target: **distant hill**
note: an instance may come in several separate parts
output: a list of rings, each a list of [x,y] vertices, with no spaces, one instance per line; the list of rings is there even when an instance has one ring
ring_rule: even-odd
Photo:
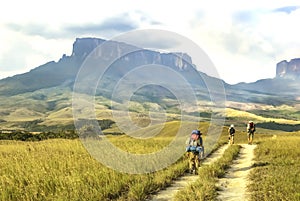
[[[32,92],[40,89],[44,89],[52,87],[63,86],[61,85],[72,87],[79,70],[86,57],[98,46],[105,41],[97,38],[77,38],[73,45],[73,50],[70,56],[63,55],[61,59],[57,62],[51,61],[38,67],[37,67],[29,72],[11,77],[0,80],[0,95],[5,96],[9,96],[28,92]],[[107,78],[111,80],[117,80],[130,70],[138,66],[149,64],[154,64],[167,66],[180,73],[190,82],[198,85],[205,86],[205,84],[195,72],[197,71],[193,65],[191,59],[187,54],[181,53],[163,53],[142,49],[141,50],[119,59],[117,64],[114,64],[108,73]],[[101,52],[98,56],[108,60],[117,54],[123,55],[121,53],[133,47],[133,46],[123,43],[108,41],[106,47],[105,52]],[[202,73],[202,76],[207,76]]]
[[[219,79],[208,76],[202,72],[198,72],[192,62],[190,56],[184,53],[162,53],[144,49],[135,52],[128,56],[119,59],[117,63],[111,68],[107,75],[108,82],[112,82],[119,79],[130,70],[138,66],[149,64],[154,64],[167,66],[175,70],[184,76],[190,83],[206,88],[206,82],[212,83],[217,82],[222,82],[227,90],[245,90],[249,92],[254,92],[278,95],[279,97],[282,93],[284,96],[289,95],[293,96],[300,91],[300,59],[293,59],[289,62],[283,60],[276,65],[276,77],[273,79],[264,79],[251,83],[241,83],[234,85],[230,85]],[[86,57],[97,47],[106,40],[95,38],[77,38],[73,45],[72,55],[68,56],[64,54],[58,62],[51,61],[35,68],[29,72],[0,80],[0,96],[10,96],[58,86],[67,86],[72,88],[77,74]],[[128,44],[113,41],[109,41],[105,52],[99,53],[98,57],[107,57],[107,59],[117,54],[121,55],[125,51],[134,47]],[[170,81],[173,82],[172,77]]]
[[[272,79],[264,79],[251,83],[241,83],[234,85],[234,87],[241,90],[245,90],[255,92],[267,94],[271,94],[282,97],[291,97],[298,98],[300,95],[300,58],[296,58],[289,61],[284,60],[276,64],[276,77]]]
[[[51,61],[35,68],[29,72],[0,80],[0,127],[21,128],[25,125],[33,126],[38,125],[41,127],[51,125],[62,124],[70,126],[73,122],[72,107],[72,93],[75,81],[79,71],[88,56],[94,51],[92,56],[101,58],[105,60],[109,60],[114,57],[122,56],[117,61],[111,64],[110,68],[105,72],[105,76],[98,84],[98,88],[96,92],[96,99],[102,103],[95,108],[100,118],[106,119],[111,117],[111,107],[110,105],[112,94],[120,79],[126,77],[128,72],[144,65],[155,66],[163,66],[171,69],[191,84],[199,100],[211,102],[211,93],[219,93],[223,90],[218,88],[225,86],[226,101],[237,103],[253,103],[277,106],[285,104],[293,106],[299,104],[300,97],[299,96],[300,88],[299,83],[298,70],[292,71],[290,65],[286,65],[282,62],[277,65],[277,76],[273,79],[265,79],[250,83],[241,83],[234,85],[230,85],[221,80],[197,71],[190,56],[184,53],[162,53],[155,51],[135,47],[129,44],[95,38],[77,38],[73,45],[72,55],[64,55],[57,62]],[[142,110],[145,114],[150,105],[154,106],[161,105],[167,111],[176,113],[178,110],[178,103],[174,94],[162,87],[153,85],[143,87],[135,86],[134,81],[126,80],[130,84],[138,89],[132,98],[134,107],[130,110],[135,111]],[[178,84],[178,89],[182,91],[186,90],[173,76],[149,71],[149,75],[138,74],[138,79],[143,80],[145,77],[154,76],[158,79],[162,79],[169,83]],[[98,81],[92,71],[86,77],[87,82],[81,85],[89,85]],[[209,119],[211,114],[209,110],[205,111],[207,107],[203,107],[202,115]],[[106,41],[106,47],[105,51],[99,51],[95,48]],[[129,50],[138,50],[124,56],[121,55]],[[194,115],[199,115],[199,111],[187,111]],[[218,90],[214,91],[206,87],[209,85]],[[292,118],[298,117],[298,113],[294,113]],[[296,59],[290,62],[294,65]],[[117,99],[116,105],[121,104]],[[126,95],[127,91],[121,92]]]
[[[197,71],[189,55],[182,53],[162,53],[132,46],[132,45],[114,41],[107,41],[96,38],[77,38],[73,45],[72,55],[63,55],[57,62],[51,61],[35,68],[29,72],[0,80],[0,122],[0,126],[16,128],[22,127],[24,121],[27,121],[26,125],[30,125],[39,124],[39,125],[72,124],[72,92],[77,74],[88,56],[94,51],[94,57],[102,59],[106,61],[114,57],[121,55],[129,50],[135,50],[128,54],[122,56],[110,66],[100,83],[96,93],[97,99],[101,99],[102,105],[96,106],[101,113],[101,118],[110,118],[110,101],[114,88],[120,79],[126,76],[128,72],[140,66],[149,65],[149,69],[158,66],[163,66],[170,69],[175,72],[192,85],[203,100],[209,100],[210,96],[206,84],[214,85],[217,83],[226,84],[221,80],[217,79]],[[179,103],[173,103],[174,95],[173,93],[160,86],[150,85],[137,90],[131,99],[138,104],[145,104],[140,107],[150,107],[146,104],[161,104],[169,111],[178,111],[177,107]],[[171,75],[167,75],[149,70],[148,78],[152,76],[163,80],[168,83],[178,84],[179,90],[183,91],[186,89]],[[80,84],[87,85],[98,82],[97,78],[92,68],[86,78],[86,82]],[[101,51],[95,48],[106,42],[105,50]],[[137,79],[143,80],[146,75],[139,75]],[[132,80],[130,84],[134,86],[136,80]],[[138,109],[132,108],[133,112]]]
[[[71,86],[75,79],[77,73],[81,65],[85,58],[96,46],[100,44],[103,40],[99,39],[85,38],[83,39],[76,39],[73,45],[73,51],[71,56],[63,55],[61,59],[57,62],[51,61],[47,63],[35,68],[29,72],[11,77],[0,80],[0,95],[9,96],[28,92],[32,92],[36,90],[59,86],[62,85],[67,85]]]
[[[271,79],[262,79],[252,83],[240,83],[233,86],[236,87],[242,90],[256,91],[262,93],[270,94],[274,94],[279,96],[284,95],[293,95],[297,96],[299,94],[300,90],[300,79],[298,80],[287,79],[281,78],[275,78]]]

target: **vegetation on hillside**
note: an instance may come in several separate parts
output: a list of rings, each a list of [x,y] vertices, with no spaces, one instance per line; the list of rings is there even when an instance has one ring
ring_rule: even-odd
[[[36,121],[23,122],[24,126],[27,130],[12,130],[7,133],[5,132],[1,132],[0,130],[0,140],[11,140],[32,141],[38,141],[57,138],[69,139],[73,139],[78,138],[78,135],[73,124],[69,125],[55,127],[53,126],[37,125],[41,121],[37,120],[34,120]],[[104,120],[97,120],[98,123],[102,130],[105,130],[111,127],[115,122],[111,120],[107,119],[102,119]]]
[[[258,123],[255,125],[259,128],[263,128],[271,130],[279,130],[288,132],[299,131],[300,129],[300,124],[293,125],[289,124],[283,124],[277,123],[273,121],[269,122]]]

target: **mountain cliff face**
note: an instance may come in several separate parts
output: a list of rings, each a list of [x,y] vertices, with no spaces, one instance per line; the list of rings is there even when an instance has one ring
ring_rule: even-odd
[[[171,72],[175,74],[185,82],[189,82],[193,88],[196,96],[202,101],[208,101],[210,105],[213,98],[223,98],[225,86],[226,100],[235,102],[272,104],[277,105],[285,104],[290,105],[296,104],[300,105],[299,101],[300,87],[299,79],[281,79],[291,77],[300,77],[300,59],[294,59],[289,62],[283,61],[277,64],[277,78],[271,79],[259,80],[253,83],[242,83],[235,85],[229,85],[221,80],[197,71],[190,56],[184,53],[162,53],[145,49],[140,49],[131,45],[114,41],[107,41],[95,38],[77,38],[73,45],[72,55],[64,55],[57,61],[51,61],[34,69],[29,72],[0,80],[0,126],[10,128],[22,128],[34,125],[40,126],[43,130],[45,125],[55,127],[59,124],[68,125],[73,125],[72,102],[72,92],[78,81],[77,75],[81,67],[85,62],[87,57],[91,56],[93,61],[103,60],[109,61],[113,58],[119,58],[106,69],[106,75],[97,80],[99,74],[95,73],[95,68],[101,69],[101,65],[92,65],[90,69],[79,86],[83,86],[83,94],[92,89],[97,99],[101,101],[101,114],[104,107],[108,109],[103,114],[103,118],[107,118],[107,114],[111,113],[112,92],[118,87],[119,81],[123,81],[120,86],[117,96],[114,100],[119,108],[123,100],[130,92],[127,87],[133,87],[132,101],[136,103],[138,107],[145,107],[145,112],[153,103],[163,107],[167,111],[174,112],[181,111],[175,96],[181,93],[175,94],[162,86],[152,84],[144,87],[137,79],[144,80],[154,77],[157,84],[162,80],[172,84],[176,90],[184,93],[188,90],[185,85],[181,85],[180,81],[167,73]],[[136,73],[134,79],[128,76],[132,70],[138,70],[140,66],[147,66],[147,71]],[[173,69],[165,73],[165,68],[154,68],[162,66]],[[106,48],[96,48],[102,44],[106,44]],[[89,87],[96,83],[97,90]],[[204,109],[209,107],[205,104]]]
[[[284,60],[276,64],[276,77],[271,79],[262,79],[252,83],[240,83],[233,86],[234,90],[246,90],[244,91],[259,93],[280,96],[284,96],[284,98],[289,97],[293,97],[298,100],[300,92],[300,58],[296,58],[289,61]]]
[[[131,45],[123,43],[111,41],[107,42],[105,51],[96,49],[95,48],[106,41],[104,40],[96,38],[77,38],[73,45],[72,55],[68,56],[64,54],[58,62],[52,61],[42,65],[26,73],[7,78],[0,80],[0,95],[14,95],[27,92],[32,92],[40,89],[59,86],[68,84],[71,87],[82,64],[88,55],[94,50],[97,57],[101,57],[107,59],[113,58],[121,56],[123,52],[127,52],[126,50],[133,48]],[[181,73],[189,73],[193,78],[193,72],[196,70],[192,64],[192,59],[187,54],[181,53],[162,53],[143,49],[124,56],[118,59],[118,67],[112,70],[110,75],[112,80],[115,76],[120,77],[126,72],[126,68],[134,68],[141,65],[152,64],[157,64],[167,66]]]
[[[78,59],[85,59],[87,55],[91,52],[98,46],[102,43],[106,41],[105,40],[94,38],[77,38],[73,44],[73,48],[72,52],[71,57],[75,57]]]
[[[103,85],[109,97],[109,92],[115,85],[116,81],[125,76],[127,72],[139,66],[156,64],[165,66],[171,68],[180,74],[190,83],[202,87],[201,90],[206,89],[206,83],[212,85],[221,81],[219,79],[210,77],[203,73],[197,71],[190,56],[184,53],[162,53],[145,49],[139,49],[131,45],[115,41],[106,41],[102,39],[94,38],[77,38],[73,44],[72,54],[68,56],[64,54],[58,62],[52,61],[42,65],[26,73],[7,78],[0,80],[0,96],[10,96],[38,90],[61,86],[72,88],[78,72],[81,66],[89,54],[93,51],[93,56],[103,58],[110,61],[110,58],[119,58],[110,68],[107,72]],[[272,79],[259,80],[253,83],[241,83],[234,85],[229,85],[223,82],[227,93],[230,89],[234,91],[245,90],[254,93],[276,94],[277,97],[279,94],[287,94],[295,96],[300,92],[300,85],[299,81],[300,75],[300,59],[292,59],[290,62],[284,61],[279,62],[276,67],[276,78]],[[177,83],[171,76],[165,76],[164,79],[171,83]],[[97,47],[106,42],[106,49],[98,49]],[[129,54],[122,55],[129,50],[138,50],[134,51]],[[241,97],[231,97],[234,99],[241,99]],[[154,74],[159,76],[159,71]],[[293,78],[291,79],[281,79],[283,78]]]
[[[300,78],[300,58],[297,58],[290,60],[290,62],[289,62],[285,60],[281,61],[282,62],[277,63],[276,68],[276,77],[279,78],[297,79]]]

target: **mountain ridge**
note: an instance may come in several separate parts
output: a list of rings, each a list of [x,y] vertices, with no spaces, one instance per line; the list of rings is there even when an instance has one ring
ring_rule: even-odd
[[[98,38],[88,37],[86,38],[78,38],[74,41],[71,55],[64,54],[57,62],[51,61],[37,67],[25,73],[6,78],[0,80],[0,96],[10,96],[52,87],[63,86],[72,88],[78,72],[87,56],[99,46],[105,42],[109,43],[104,52],[96,52],[97,56],[110,58],[113,55],[119,58],[123,53],[131,49],[135,51],[134,55],[125,55],[118,60],[120,67],[117,67],[112,71],[109,80],[114,81],[120,79],[126,72],[140,65],[151,64],[157,64],[167,66],[177,71],[185,76],[188,81],[203,88],[207,87],[204,80],[212,80],[221,81],[227,91],[234,90],[242,90],[254,93],[260,93],[280,95],[282,94],[292,96],[300,91],[299,79],[300,75],[298,68],[300,68],[300,59],[292,59],[289,63],[285,60],[276,64],[276,77],[274,78],[257,80],[256,82],[246,83],[240,83],[231,85],[220,79],[209,76],[204,73],[197,71],[190,56],[185,53],[162,53],[155,51],[139,48],[125,43],[114,41],[108,41]],[[200,78],[196,74],[200,74]],[[131,56],[131,61],[128,57]],[[213,83],[214,81],[209,82]]]
[[[105,75],[98,84],[100,89],[96,91],[95,98],[102,104],[95,106],[100,118],[105,119],[111,118],[111,102],[114,102],[117,108],[122,104],[122,97],[118,100],[112,100],[113,91],[121,78],[126,78],[128,72],[140,66],[156,67],[157,68],[163,66],[178,74],[192,86],[195,93],[204,106],[201,111],[205,118],[209,118],[212,113],[208,106],[211,101],[211,93],[221,93],[220,87],[224,87],[226,99],[229,107],[241,110],[246,110],[245,106],[249,103],[261,105],[257,108],[263,108],[266,104],[273,108],[282,105],[291,105],[296,107],[300,100],[299,93],[300,88],[298,79],[291,79],[288,77],[277,77],[270,79],[264,79],[251,83],[240,83],[235,85],[231,85],[220,79],[212,77],[197,70],[190,56],[184,53],[162,53],[155,51],[143,49],[115,41],[109,42],[106,51],[97,50],[98,45],[103,43],[106,40],[95,38],[77,38],[73,44],[73,49],[71,55],[63,55],[57,62],[51,61],[37,67],[24,74],[17,75],[0,80],[0,127],[13,128],[23,128],[22,125],[38,125],[42,128],[45,126],[63,124],[69,126],[73,124],[72,105],[72,93],[78,71],[89,54],[95,50],[92,56],[107,58],[108,60],[113,57],[121,57],[116,61],[107,70]],[[175,114],[179,111],[175,96],[169,91],[160,86],[151,85],[146,87],[138,87],[131,100],[134,106],[131,110],[137,113],[137,117],[144,116],[150,106],[156,107],[161,106],[164,110]],[[146,76],[136,73],[140,80],[154,76],[163,79],[168,83],[173,83],[178,87],[177,91],[185,91],[186,89],[170,76],[161,75],[157,72]],[[92,83],[98,82],[97,75],[91,72],[87,80],[94,76],[97,78],[86,83],[88,85]],[[200,111],[193,111],[190,109],[184,112],[198,116]],[[136,88],[134,80],[125,80]],[[298,112],[293,112],[291,119],[298,116]],[[121,55],[129,50],[134,50],[131,54]],[[172,114],[169,118],[175,118]],[[207,89],[208,85],[213,87]],[[127,95],[126,89],[123,93]]]
[[[57,62],[51,61],[41,65],[25,73],[6,78],[0,80],[0,95],[5,96],[10,95],[14,95],[27,92],[32,92],[36,90],[63,85],[67,85],[71,86],[73,84],[79,69],[86,58],[93,50],[106,41],[106,40],[98,38],[89,37],[85,38],[78,38],[74,41],[71,55],[67,56],[65,53]],[[266,93],[277,93],[278,90],[290,93],[295,91],[299,91],[299,87],[298,83],[300,78],[300,59],[296,58],[288,62],[284,60],[276,64],[276,77],[274,78],[257,80],[257,81],[249,83],[240,83],[231,85],[222,80],[225,87],[229,89],[244,90],[249,90]],[[144,61],[137,63],[129,63],[123,62],[127,65],[133,66],[145,64],[159,64],[172,67],[173,69],[185,72],[196,67],[192,63],[192,58],[185,53],[163,53],[145,49],[142,49],[141,55],[139,55]],[[110,54],[121,54],[123,50],[134,47],[129,44],[113,41],[109,41],[111,44]],[[108,56],[103,52],[98,56]],[[181,60],[177,59],[180,54]],[[123,57],[124,61],[129,58]],[[201,71],[197,73],[204,75]],[[118,70],[123,71],[120,67]],[[203,82],[202,85],[206,85]]]
[[[10,77],[6,78],[0,80],[0,95],[14,95],[27,92],[33,92],[33,91],[45,88],[59,86],[66,82],[74,82],[79,69],[86,58],[96,48],[106,40],[95,38],[77,38],[73,44],[72,54],[69,56],[63,54],[62,58],[60,58],[58,62],[52,61],[48,62],[33,69],[28,72]],[[136,66],[146,64],[159,64],[168,66],[178,71],[187,71],[193,69],[192,60],[188,55],[183,53],[179,56],[174,53],[161,53],[145,49],[142,49],[136,53],[141,55],[132,55],[132,57],[139,56],[144,59],[142,61],[141,59],[127,62],[129,57],[124,57],[122,64],[135,67]],[[120,54],[127,49],[135,46],[113,41],[108,41],[110,48],[103,52],[97,53],[99,56],[108,57],[114,54]],[[118,71],[122,71],[121,67]]]

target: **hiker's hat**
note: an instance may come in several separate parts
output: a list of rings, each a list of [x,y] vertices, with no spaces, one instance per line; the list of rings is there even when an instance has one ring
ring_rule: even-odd
[[[193,134],[201,135],[202,134],[200,130],[193,130],[192,133]]]

